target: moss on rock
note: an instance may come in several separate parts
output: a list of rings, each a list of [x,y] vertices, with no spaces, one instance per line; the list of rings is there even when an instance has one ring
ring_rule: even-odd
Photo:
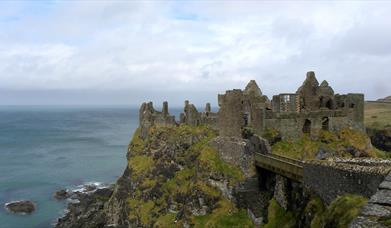
[[[276,154],[298,159],[308,160],[315,159],[320,151],[322,150],[330,156],[335,157],[346,157],[348,158],[356,156],[365,157],[378,157],[379,153],[376,149],[372,147],[369,137],[364,133],[360,131],[351,129],[342,129],[340,132],[336,133],[328,131],[321,131],[317,139],[313,139],[306,134],[301,138],[297,140],[283,140],[278,142],[272,146],[272,152]]]
[[[222,161],[216,151],[207,143],[218,134],[205,126],[195,127],[185,125],[177,127],[169,127],[155,126],[151,128],[147,138],[143,140],[135,134],[129,147],[128,164],[133,191],[129,192],[127,201],[128,211],[128,221],[135,226],[155,227],[180,227],[186,224],[193,224],[197,227],[243,227],[251,227],[252,223],[245,210],[240,210],[222,195],[219,189],[209,184],[209,178],[213,175],[221,177],[229,183],[237,183],[245,178],[240,168]]]
[[[210,214],[203,216],[195,216],[192,218],[194,227],[198,228],[209,227],[213,228],[222,227],[238,227],[242,228],[256,227],[252,223],[248,216],[246,211],[242,209],[237,209],[230,201],[226,199],[221,199],[218,203],[217,207]]]
[[[331,203],[327,209],[324,214],[324,218],[323,220],[326,227],[338,227],[343,228],[347,227],[354,218],[357,217],[360,211],[361,207],[367,203],[368,199],[359,195],[355,195],[347,194],[348,195],[341,196],[336,199]]]
[[[264,228],[284,228],[295,227],[296,223],[295,215],[290,211],[287,211],[279,205],[277,201],[273,198],[271,199],[269,203],[268,212],[268,221],[264,226]]]
[[[235,183],[244,180],[244,175],[240,168],[223,161],[219,156],[216,150],[213,148],[209,146],[205,145],[202,149],[199,158],[201,165],[205,166],[210,171],[216,173],[222,174]]]

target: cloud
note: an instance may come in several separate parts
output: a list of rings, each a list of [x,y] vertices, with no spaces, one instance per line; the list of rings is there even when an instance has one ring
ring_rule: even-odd
[[[142,94],[155,93],[161,97],[167,94],[176,94],[199,102],[216,97],[206,97],[231,88],[243,88],[248,80],[255,78],[268,96],[281,92],[294,92],[304,79],[305,71],[316,70],[319,80],[327,79],[337,92],[363,92],[371,99],[391,94],[391,85],[387,85],[390,73],[391,47],[389,41],[391,37],[390,17],[391,4],[386,2],[335,2],[331,3],[319,2],[244,2],[240,4],[236,2],[140,2],[131,1],[117,2],[105,1],[97,2],[73,1],[32,4],[34,3],[1,4],[0,25],[2,32],[0,36],[0,89],[19,91],[83,91],[112,91],[113,103],[117,91],[136,91]],[[129,99],[141,100],[142,96],[132,95]]]

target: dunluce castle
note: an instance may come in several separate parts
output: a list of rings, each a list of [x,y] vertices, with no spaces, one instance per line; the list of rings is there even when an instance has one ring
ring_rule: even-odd
[[[152,102],[142,104],[139,117],[141,132],[141,137],[146,137],[149,127],[156,125],[163,125],[167,126],[172,125],[187,124],[192,126],[203,125],[207,125],[219,131],[220,136],[237,137],[241,137],[245,129],[249,129],[254,133],[261,136],[268,129],[273,129],[278,131],[283,138],[298,138],[305,134],[309,134],[314,137],[322,130],[336,131],[348,127],[363,130],[364,128],[363,120],[364,114],[364,95],[356,93],[342,94],[335,94],[333,90],[325,80],[319,85],[314,72],[308,72],[305,80],[300,88],[294,93],[283,93],[273,96],[271,101],[267,96],[263,95],[261,90],[255,81],[251,80],[244,90],[237,89],[229,90],[224,94],[219,94],[218,99],[219,111],[216,113],[211,111],[211,105],[207,103],[204,112],[199,112],[194,105],[185,100],[184,113],[181,113],[179,123],[175,121],[175,117],[169,114],[167,101],[163,103],[163,109],[161,112],[154,110]]]

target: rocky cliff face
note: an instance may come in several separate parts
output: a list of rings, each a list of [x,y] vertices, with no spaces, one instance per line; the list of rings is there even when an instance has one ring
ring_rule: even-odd
[[[247,174],[238,166],[226,162],[221,159],[216,149],[210,145],[210,140],[216,136],[214,131],[204,127],[194,127],[183,126],[179,127],[152,127],[146,140],[142,140],[137,131],[131,143],[127,154],[128,164],[123,174],[116,183],[111,197],[104,202],[100,199],[89,201],[90,206],[81,211],[71,209],[70,213],[59,221],[57,227],[103,227],[107,226],[118,227],[170,227],[175,226],[186,227],[190,226],[201,227],[231,226],[252,227],[253,225],[246,208],[238,206],[237,201],[240,201],[242,205],[247,205],[246,196],[240,195],[241,200],[237,200],[237,190],[244,183],[250,183],[254,173]],[[88,208],[94,208],[89,211]]]
[[[387,126],[383,128],[385,129],[367,128],[367,132],[371,139],[372,144],[376,147],[384,151],[391,152],[391,126]]]
[[[249,227],[263,226],[268,227],[337,227],[332,225],[341,221],[346,227],[358,212],[358,207],[362,205],[365,199],[349,196],[339,199],[328,207],[318,198],[306,190],[301,184],[271,173],[263,173],[255,168],[253,152],[271,153],[270,148],[265,140],[256,136],[251,136],[246,139],[217,136],[216,132],[206,127],[192,127],[185,125],[181,126],[151,127],[146,138],[142,139],[139,130],[136,131],[128,149],[127,157],[128,163],[122,176],[118,179],[113,188],[81,195],[68,206],[68,213],[58,221],[57,227]],[[343,211],[336,210],[343,207]]]

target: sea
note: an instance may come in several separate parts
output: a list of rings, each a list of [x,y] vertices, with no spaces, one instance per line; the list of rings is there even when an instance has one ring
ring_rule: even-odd
[[[85,184],[93,183],[100,184],[109,184],[115,182],[125,169],[127,146],[138,123],[138,109],[134,108],[118,106],[89,106],[85,107],[79,106],[0,106],[0,228],[41,228],[52,227],[58,217],[63,216],[66,205],[66,201],[58,201],[53,198],[54,192],[60,189],[76,189]],[[5,203],[18,200],[32,200],[37,206],[36,211],[30,215],[18,215],[8,212],[4,207]],[[177,114],[181,111],[177,109],[173,112]]]

